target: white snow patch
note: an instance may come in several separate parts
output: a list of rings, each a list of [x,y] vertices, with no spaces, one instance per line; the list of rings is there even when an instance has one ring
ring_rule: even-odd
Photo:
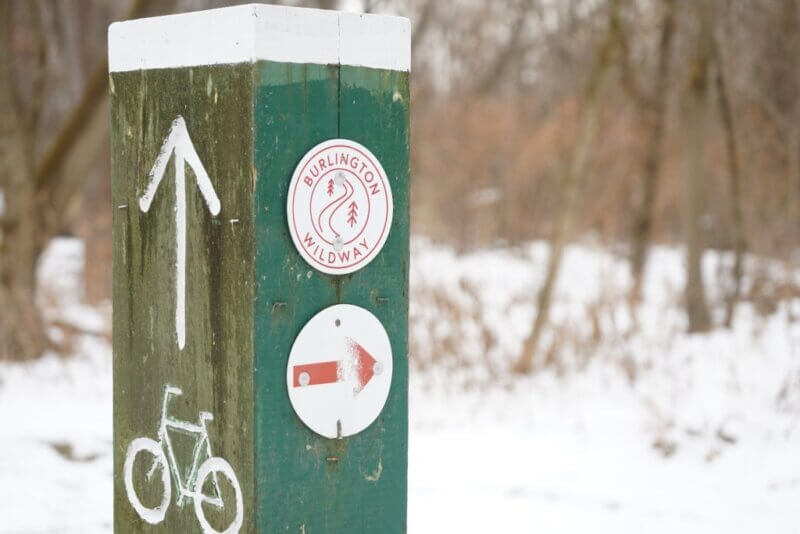
[[[594,245],[568,246],[553,311],[554,327],[546,332],[545,346],[559,341],[561,364],[523,379],[508,372],[530,327],[536,291],[542,278],[548,251],[543,244],[462,255],[422,239],[412,242],[411,333],[414,348],[410,394],[409,532],[683,533],[796,533],[800,496],[800,348],[799,300],[785,300],[771,315],[759,315],[752,304],[742,304],[733,328],[689,337],[680,304],[683,256],[678,249],[659,247],[653,251],[637,330],[620,300],[630,282],[625,261]],[[75,346],[76,356],[65,360],[50,356],[30,365],[0,364],[0,531],[14,533],[102,533],[112,529],[111,367],[110,348],[104,338],[84,335]],[[82,305],[76,280],[80,262],[76,242],[55,242],[40,270],[63,275],[61,304],[94,313]],[[731,258],[710,252],[703,263],[711,302],[721,302],[719,269]],[[780,264],[749,257],[747,285],[756,270],[768,272],[770,280],[798,278]],[[597,330],[600,341],[589,343]]]

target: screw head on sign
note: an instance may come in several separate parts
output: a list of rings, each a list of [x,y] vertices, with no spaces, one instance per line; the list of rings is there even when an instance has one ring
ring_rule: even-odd
[[[374,365],[373,366],[373,371],[374,375],[379,375],[381,374],[383,370],[383,366],[381,362],[376,361]]]
[[[341,172],[337,172],[334,177],[334,181],[336,185],[341,185],[344,181],[345,177],[343,173]]]
[[[338,252],[342,250],[344,245],[344,244],[343,240],[341,236],[337,236],[339,237],[336,237],[333,243],[333,248]]]
[[[299,376],[299,382],[301,386],[305,386],[309,385],[310,381],[310,376],[308,372],[301,372]]]

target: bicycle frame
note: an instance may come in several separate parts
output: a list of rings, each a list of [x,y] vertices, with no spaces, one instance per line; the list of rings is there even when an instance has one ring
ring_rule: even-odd
[[[200,412],[198,424],[189,423],[172,418],[168,415],[168,406],[170,398],[174,396],[179,396],[183,393],[179,387],[167,386],[163,400],[161,420],[158,433],[159,443],[164,448],[172,475],[178,488],[177,506],[182,507],[185,499],[200,499],[219,508],[223,508],[216,472],[212,476],[212,481],[214,496],[203,495],[201,487],[196,487],[198,471],[203,458],[213,458],[206,422],[213,420],[213,414],[206,412]],[[176,431],[188,436],[198,436],[193,450],[191,468],[183,481],[176,459],[173,445],[168,430]],[[157,465],[155,461],[147,477],[151,476]]]

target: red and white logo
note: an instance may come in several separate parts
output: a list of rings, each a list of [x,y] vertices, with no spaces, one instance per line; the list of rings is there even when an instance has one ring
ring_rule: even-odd
[[[393,215],[393,203],[391,189],[385,172],[379,161],[367,148],[356,142],[344,139],[332,139],[315,146],[302,159],[294,171],[289,189],[287,204],[288,223],[293,242],[304,259],[316,269],[329,274],[348,274],[365,266],[378,254],[388,237]]]

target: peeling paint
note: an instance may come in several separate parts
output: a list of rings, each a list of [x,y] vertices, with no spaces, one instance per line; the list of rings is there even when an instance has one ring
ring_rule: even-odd
[[[383,470],[382,459],[383,458],[379,458],[377,467],[373,473],[365,476],[365,480],[372,482],[377,482],[380,478]]]

